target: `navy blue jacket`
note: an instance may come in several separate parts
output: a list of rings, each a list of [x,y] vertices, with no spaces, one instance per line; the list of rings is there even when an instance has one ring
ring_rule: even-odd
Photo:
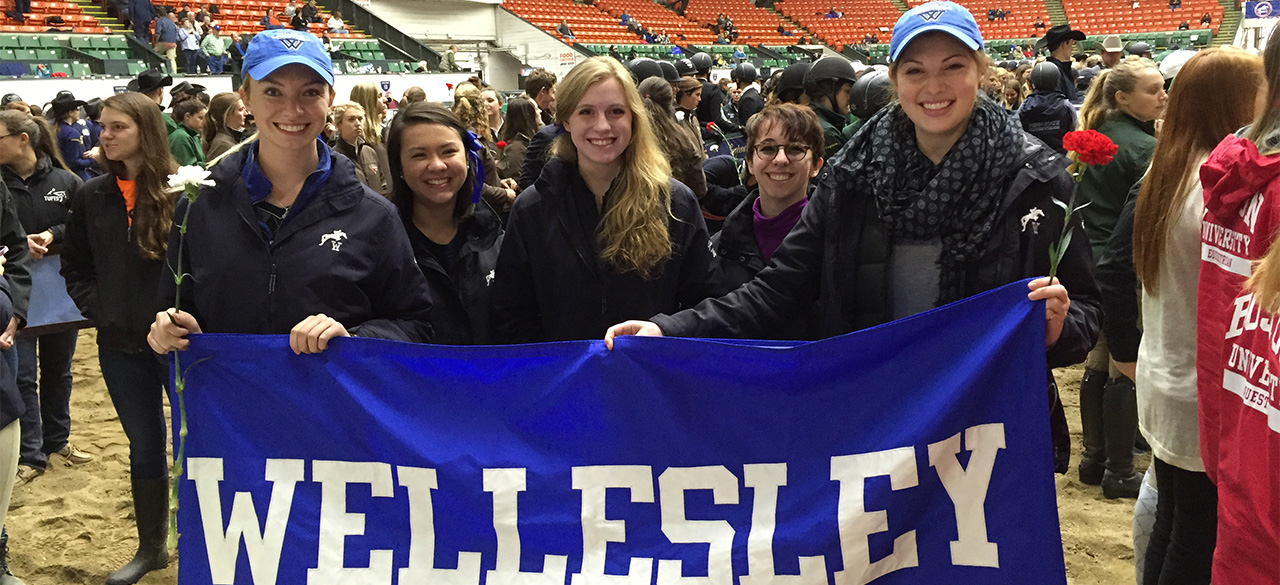
[[[504,234],[498,214],[482,201],[459,224],[456,238],[463,238],[455,259],[447,264],[433,254],[429,240],[408,219],[404,223],[418,263],[429,283],[433,302],[432,323],[435,336],[433,342],[439,344],[457,345],[488,344],[490,336],[490,295],[500,248]]]
[[[17,389],[16,372],[9,369],[7,360],[0,360],[0,429],[4,428],[20,418],[25,412],[25,405]],[[13,308],[7,284],[4,279],[0,279],[0,318],[0,322],[6,322],[12,318]]]
[[[1062,155],[1067,154],[1062,142],[1065,134],[1075,129],[1076,121],[1075,110],[1064,95],[1057,91],[1036,91],[1022,103],[1017,112],[1022,128]]]
[[[634,273],[621,274],[601,264],[596,242],[598,223],[595,199],[574,164],[555,157],[547,163],[534,186],[516,198],[498,260],[493,291],[492,318],[496,343],[520,343],[567,340],[602,339],[608,327],[629,319],[644,319],[655,314],[691,307],[716,292],[706,229],[697,200],[686,186],[673,179],[668,231],[673,251],[658,275],[647,281]]]
[[[370,190],[357,179],[353,164],[343,156],[331,157],[332,172],[315,194],[305,201],[300,197],[273,235],[259,222],[242,174],[248,155],[259,146],[254,142],[227,156],[211,171],[215,186],[202,188],[196,204],[181,198],[177,207],[166,260],[169,266],[178,266],[179,225],[190,204],[191,210],[181,256],[181,269],[192,276],[185,281],[181,309],[192,313],[206,333],[286,334],[308,316],[322,313],[340,322],[353,335],[417,342],[431,341],[431,301],[426,280],[418,268],[398,213],[387,199]],[[162,298],[171,308],[176,290],[171,278],[164,278],[161,285]]]
[[[92,147],[90,133],[87,125],[79,124],[69,125],[58,121],[57,126],[57,141],[61,154],[71,171],[83,180],[87,180],[93,177],[91,171],[95,162],[82,156]]]

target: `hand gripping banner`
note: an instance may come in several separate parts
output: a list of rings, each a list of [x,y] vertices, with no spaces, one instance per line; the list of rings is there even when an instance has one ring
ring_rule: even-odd
[[[338,339],[322,354],[294,356],[283,336],[198,336],[183,357],[184,365],[206,358],[188,372],[186,391],[191,432],[179,514],[180,584],[719,585],[1066,584],[1048,430],[1043,304],[1028,302],[1023,282],[901,321],[837,338],[797,346],[666,338],[621,338],[613,352],[597,341],[494,347],[425,346],[365,339]]]

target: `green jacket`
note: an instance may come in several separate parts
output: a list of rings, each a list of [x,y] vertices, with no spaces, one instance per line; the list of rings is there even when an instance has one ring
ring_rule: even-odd
[[[169,137],[169,144],[171,152],[179,166],[199,165],[204,166],[205,160],[201,144],[200,134],[183,125],[179,126]]]
[[[204,54],[208,56],[221,56],[225,51],[225,47],[221,38],[212,34],[207,34],[200,43],[200,47]]]
[[[455,72],[460,71],[460,67],[457,65],[454,51],[447,51],[442,60],[440,66],[441,71],[446,72]]]
[[[828,160],[842,148],[852,134],[846,135],[844,131],[849,119],[815,102],[811,102],[809,106],[817,116],[824,135],[824,150],[823,157]]]
[[[1079,186],[1075,205],[1090,204],[1080,212],[1095,260],[1099,259],[1113,231],[1131,188],[1147,171],[1156,143],[1153,124],[1141,122],[1123,112],[1115,112],[1097,129],[1118,146],[1118,151],[1111,162],[1103,166],[1092,165],[1086,170]]]
[[[173,120],[169,112],[162,112],[162,118],[164,121],[167,133],[171,134],[178,129],[179,125],[176,121]]]

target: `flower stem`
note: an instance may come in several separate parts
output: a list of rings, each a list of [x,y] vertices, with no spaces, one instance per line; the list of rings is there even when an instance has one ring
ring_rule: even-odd
[[[174,377],[174,391],[178,399],[179,416],[178,447],[173,468],[170,500],[168,542],[170,548],[176,548],[179,536],[177,529],[177,514],[179,507],[178,491],[184,470],[186,436],[188,434],[184,392],[185,388],[185,374],[180,365],[180,353],[173,349]],[[182,266],[183,251],[187,224],[194,202],[190,197],[179,228],[180,234],[176,259],[176,265],[173,269],[175,285],[175,296],[174,307],[175,311],[180,310],[182,286],[185,276]]]

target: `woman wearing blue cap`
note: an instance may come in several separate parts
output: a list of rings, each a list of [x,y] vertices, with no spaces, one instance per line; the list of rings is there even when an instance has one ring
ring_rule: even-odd
[[[1064,214],[1055,202],[1068,200],[1072,187],[1064,159],[1025,133],[1000,105],[983,96],[979,88],[989,65],[976,22],[966,8],[950,2],[929,2],[906,12],[898,21],[892,34],[890,78],[899,100],[870,118],[842,151],[832,158],[801,218],[762,272],[753,280],[728,295],[672,315],[657,315],[652,322],[628,322],[611,328],[606,341],[621,333],[702,337],[768,337],[816,303],[823,338],[902,318],[1011,282],[1049,273],[1049,246],[1061,232]],[[1099,330],[1099,300],[1087,244],[1079,222],[1059,268],[1061,283],[1041,277],[1030,284],[1029,300],[1046,300],[1046,346],[1051,368],[1083,361]]]
[[[212,169],[215,185],[203,187],[195,204],[182,199],[174,216],[181,219],[192,205],[182,248],[176,226],[171,234],[168,263],[190,274],[184,285],[183,308],[157,313],[148,341],[157,353],[188,347],[187,333],[220,332],[291,335],[290,346],[297,354],[323,351],[331,338],[353,334],[417,342],[430,341],[430,296],[394,206],[359,182],[351,160],[336,155],[319,139],[334,96],[332,64],[319,39],[310,33],[271,29],[254,37],[245,58],[241,98],[257,120],[258,140],[230,153]],[[169,279],[163,291],[171,306],[175,290]]]

